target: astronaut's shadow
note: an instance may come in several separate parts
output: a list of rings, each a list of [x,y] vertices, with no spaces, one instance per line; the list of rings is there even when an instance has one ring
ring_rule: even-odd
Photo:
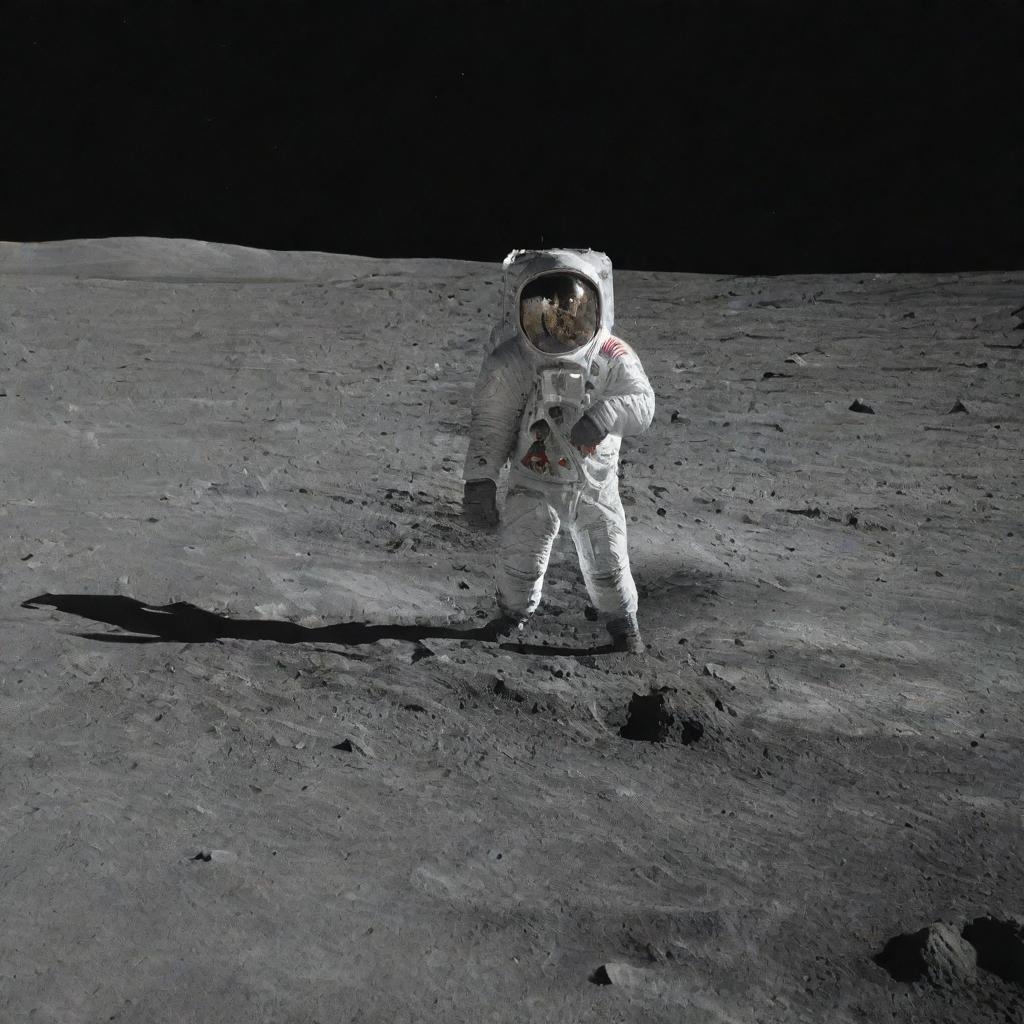
[[[74,634],[82,638],[106,643],[143,644],[170,642],[185,643],[210,643],[225,639],[266,640],[287,644],[314,642],[344,645],[364,645],[388,638],[420,644],[429,639],[453,639],[492,643],[497,639],[492,623],[466,628],[433,625],[373,624],[362,622],[346,622],[320,627],[305,627],[288,621],[261,619],[235,619],[201,609],[187,602],[177,602],[161,606],[148,605],[133,598],[119,595],[45,594],[22,602],[23,608],[52,607],[64,613],[118,628],[124,632],[90,632]],[[611,645],[592,647],[567,647],[502,643],[500,648],[522,654],[581,656],[613,652]]]

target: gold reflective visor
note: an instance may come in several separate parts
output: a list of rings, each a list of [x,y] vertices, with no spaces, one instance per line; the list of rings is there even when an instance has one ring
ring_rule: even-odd
[[[525,286],[520,295],[520,321],[524,333],[532,345],[540,351],[548,353],[566,352],[578,348],[593,339],[597,332],[600,318],[600,298],[593,284],[583,276],[567,272],[556,272],[539,276]]]

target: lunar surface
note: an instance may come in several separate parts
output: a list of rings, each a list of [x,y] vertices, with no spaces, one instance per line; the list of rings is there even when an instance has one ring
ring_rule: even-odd
[[[610,653],[600,623],[589,621],[573,549],[559,540],[540,612],[517,644],[486,641],[495,536],[466,529],[459,512],[473,386],[500,300],[501,265],[267,252],[191,241],[117,239],[0,246],[3,645],[0,649],[0,1020],[92,1022],[715,1022],[1006,1021],[1024,1016],[1022,829],[1022,473],[1024,272],[758,278],[616,271],[617,332],[636,347],[659,399],[654,426],[623,446],[622,480],[647,656]]]

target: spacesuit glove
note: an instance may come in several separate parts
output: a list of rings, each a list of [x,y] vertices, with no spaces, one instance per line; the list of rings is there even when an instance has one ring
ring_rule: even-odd
[[[464,485],[463,512],[469,526],[474,529],[489,530],[496,528],[499,520],[496,502],[496,483],[491,479],[467,480]]]
[[[582,449],[594,449],[607,435],[607,431],[602,428],[588,415],[584,414],[572,427],[570,435],[570,442],[575,446]]]

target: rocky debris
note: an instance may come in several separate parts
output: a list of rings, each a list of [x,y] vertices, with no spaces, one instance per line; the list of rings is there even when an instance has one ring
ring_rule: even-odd
[[[195,861],[206,863],[213,862],[228,863],[237,861],[238,855],[232,851],[219,849],[202,849],[194,856],[189,859]]]
[[[777,510],[787,514],[800,516],[812,519],[819,519],[826,520],[831,523],[840,523],[847,526],[858,527],[868,530],[880,530],[887,533],[889,528],[876,523],[861,522],[857,512],[848,512],[842,517],[828,514],[818,507],[801,509],[780,508]]]
[[[622,962],[610,961],[599,966],[589,977],[591,983],[599,985],[612,985],[625,988],[650,988],[655,982],[655,977],[650,970],[633,966]]]
[[[696,994],[694,985],[683,982],[657,967],[639,967],[625,962],[609,961],[600,966],[589,975],[589,980],[593,985],[612,986],[627,990],[634,990],[648,996],[659,996],[677,1002],[684,1000],[689,1003]]]
[[[621,987],[636,987],[644,985],[649,973],[644,970],[625,963],[611,961],[599,966],[589,977],[591,983],[599,985],[613,985]]]
[[[737,717],[737,713],[734,708],[726,704],[719,698],[715,698],[714,705],[717,710],[723,713],[727,713],[732,717]]]
[[[876,963],[888,972],[893,979],[907,983],[927,980],[935,985],[947,987],[970,983],[976,979],[977,955],[974,947],[964,939],[955,925],[939,921],[913,933],[898,935],[888,941],[882,951],[873,958]]]

